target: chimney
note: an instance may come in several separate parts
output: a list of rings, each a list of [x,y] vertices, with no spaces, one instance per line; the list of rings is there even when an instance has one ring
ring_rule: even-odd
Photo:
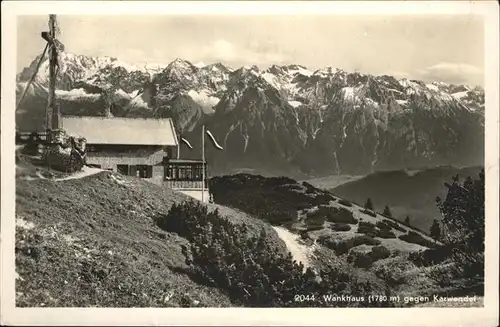
[[[56,130],[62,128],[61,123],[62,119],[59,105],[55,105],[54,108],[54,110],[52,114],[52,120],[51,124],[52,130]]]

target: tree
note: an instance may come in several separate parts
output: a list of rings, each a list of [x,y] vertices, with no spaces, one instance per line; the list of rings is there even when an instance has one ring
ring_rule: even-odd
[[[371,198],[368,198],[365,203],[364,206],[366,209],[370,210],[374,210],[373,204]]]
[[[434,219],[432,226],[430,228],[430,235],[433,239],[438,240],[440,240],[441,236],[441,228],[438,219]]]
[[[393,217],[389,207],[390,206],[386,205],[383,212],[383,215],[387,217],[391,218]]]
[[[448,190],[447,196],[444,201],[437,198],[437,204],[442,214],[442,241],[451,248],[453,249],[452,258],[457,267],[457,273],[464,277],[477,277],[484,278],[484,246],[485,232],[484,195],[485,191],[484,186],[484,168],[479,175],[479,179],[473,180],[470,176],[461,184],[457,176],[453,178],[452,184],[444,183]]]
[[[410,217],[408,216],[406,216],[405,220],[405,224],[408,225],[410,225]]]

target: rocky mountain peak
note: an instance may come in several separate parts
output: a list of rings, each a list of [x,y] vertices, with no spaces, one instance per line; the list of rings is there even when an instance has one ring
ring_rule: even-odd
[[[366,173],[375,169],[404,168],[408,163],[435,164],[477,163],[482,157],[484,138],[484,91],[476,87],[395,78],[387,75],[376,76],[329,67],[312,71],[299,64],[273,65],[264,70],[252,65],[233,70],[220,62],[197,67],[188,61],[178,58],[167,64],[131,65],[112,57],[98,57],[61,53],[61,67],[57,86],[58,101],[62,104],[64,114],[100,114],[104,105],[102,91],[113,92],[113,116],[148,117],[172,117],[178,129],[184,131],[196,131],[203,121],[226,145],[224,154],[214,153],[215,165],[260,165],[270,161],[299,168],[311,174],[334,173]],[[36,127],[38,116],[42,122],[48,82],[48,64],[45,59],[39,73],[28,94],[29,98],[18,112],[18,121]],[[18,96],[22,90],[36,64],[36,60],[18,75]]]

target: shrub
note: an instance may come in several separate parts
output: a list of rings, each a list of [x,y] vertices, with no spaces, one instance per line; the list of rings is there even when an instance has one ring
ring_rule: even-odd
[[[377,264],[374,270],[375,275],[380,278],[385,282],[391,287],[396,287],[403,284],[407,284],[408,275],[408,271],[415,267],[404,257],[393,257],[395,258],[388,259],[384,262],[380,262],[380,264]]]
[[[322,225],[309,225],[307,226],[306,227],[306,232],[311,232],[321,230],[325,227]]]
[[[306,186],[306,189],[316,189],[313,185],[305,181],[303,181],[302,184],[305,188]]]
[[[365,207],[368,211],[369,210],[373,211],[374,209],[374,208],[371,198],[368,198],[364,205],[364,209]]]
[[[353,247],[365,244],[366,245],[372,245],[374,246],[379,245],[382,243],[380,241],[373,238],[369,236],[365,235],[359,235],[355,237],[350,240],[353,240]]]
[[[358,222],[353,216],[352,212],[345,208],[337,208],[325,206],[319,206],[317,210],[313,212],[308,213],[308,219],[316,216],[320,216],[325,217],[327,221],[335,223],[354,224]]]
[[[371,251],[370,254],[370,258],[372,259],[372,263],[373,262],[390,257],[391,254],[390,250],[385,247],[385,246],[380,245],[378,246],[374,246]]]
[[[334,241],[331,237],[326,235],[323,235],[319,237],[318,236],[317,241],[318,243],[330,249],[335,251],[338,243]]]
[[[396,238],[396,235],[394,234],[389,226],[382,222],[377,222],[377,226],[369,222],[364,222],[364,221],[359,223],[358,232],[358,233],[362,233],[368,235],[372,237],[391,238]]]
[[[436,218],[435,220],[434,218],[433,223],[430,228],[430,235],[433,239],[438,240],[442,239],[441,238],[441,227],[439,222]]]
[[[335,242],[331,237],[325,236],[319,237],[317,242],[336,252],[337,255],[347,254],[351,248],[361,245],[380,245],[381,243],[380,241],[373,238],[367,235],[359,235],[352,238]]]
[[[377,235],[378,231],[375,225],[369,222],[366,222],[362,221],[364,222],[359,222],[358,231],[358,233],[360,233],[368,235],[372,237],[374,237]]]
[[[179,205],[174,205],[167,215],[159,215],[155,220],[161,228],[178,233],[190,241],[190,248],[183,249],[188,267],[188,272],[197,282],[216,287],[227,293],[236,304],[249,307],[328,306],[379,306],[380,304],[371,303],[325,302],[320,295],[328,293],[340,295],[362,292],[371,293],[371,284],[360,281],[350,274],[335,268],[327,267],[320,272],[319,276],[310,269],[304,270],[303,265],[295,263],[290,253],[286,256],[280,255],[276,248],[268,244],[265,229],[258,235],[249,235],[247,225],[235,225],[231,221],[220,216],[217,211],[210,212],[201,204],[190,201]],[[316,301],[295,302],[295,294],[315,295]]]
[[[436,246],[436,244],[426,239],[419,234],[413,231],[410,231],[406,234],[400,235],[398,238],[409,243],[418,244],[427,247],[432,248]]]
[[[287,177],[270,177],[265,179],[265,184],[269,186],[279,186],[289,184],[297,184],[297,181]]]
[[[439,246],[435,248],[427,249],[423,251],[414,252],[409,255],[409,260],[413,262],[416,266],[429,266],[441,263],[448,259],[452,256],[453,252],[453,248],[449,246],[443,245],[445,246]]]
[[[396,238],[396,236],[391,230],[385,229],[379,229],[377,232],[376,237],[378,237],[386,239]]]
[[[268,222],[272,225],[278,225],[295,220],[296,218],[296,214],[294,214],[288,210],[285,210],[281,208],[277,208],[273,210],[268,212],[264,212],[260,214],[260,218]]]
[[[301,191],[302,189],[302,187],[300,185],[296,184],[289,184],[291,185],[286,185],[284,186],[292,190],[296,190]]]
[[[352,207],[352,203],[347,200],[343,199],[339,199],[338,202],[338,203],[348,207]]]
[[[317,195],[312,199],[312,203],[314,203],[314,205],[320,205],[329,203],[332,199],[333,201],[333,196],[328,194],[322,193]]]
[[[384,208],[384,210],[382,214],[383,215],[386,217],[391,218],[392,218],[392,213],[389,207],[389,206],[386,205]]]
[[[315,194],[316,192],[317,191],[313,188],[306,187],[305,193],[306,192],[308,194]]]
[[[366,209],[363,209],[359,211],[373,217],[376,217],[377,215],[374,211]]]
[[[306,222],[307,230],[310,231],[322,229],[326,220],[326,217],[322,215],[316,214],[317,215],[313,215],[309,216],[308,214],[308,219],[304,222]]]
[[[371,257],[370,254],[355,251],[351,251],[347,259],[350,263],[354,264],[356,267],[361,268],[370,268],[373,262]]]
[[[390,230],[393,228],[390,225],[383,221],[378,221],[377,220],[376,225],[380,230]]]
[[[306,232],[308,231],[300,231],[299,234],[302,240],[307,240],[311,239],[308,233]]]
[[[351,226],[348,224],[340,223],[336,223],[331,226],[331,228],[332,230],[337,231],[349,231],[351,230]]]
[[[387,219],[383,219],[383,222],[388,225],[397,230],[403,232],[407,232],[407,229],[404,228],[397,223],[391,220]]]
[[[215,177],[210,180],[210,187],[213,194],[215,203],[235,208],[275,225],[279,225],[285,222],[295,221],[297,215],[297,211],[316,206],[328,204],[331,200],[332,196],[317,189],[312,194],[304,194],[298,183],[293,180],[284,177],[274,178],[266,178],[262,176],[243,174],[236,174],[238,175]]]

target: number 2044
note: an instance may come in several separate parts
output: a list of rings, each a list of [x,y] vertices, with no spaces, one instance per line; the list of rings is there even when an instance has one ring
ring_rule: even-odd
[[[314,294],[308,295],[299,294],[294,296],[294,301],[297,302],[315,301],[315,296],[313,295]]]

